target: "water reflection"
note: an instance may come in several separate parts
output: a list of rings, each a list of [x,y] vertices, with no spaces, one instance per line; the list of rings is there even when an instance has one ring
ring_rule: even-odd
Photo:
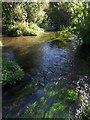
[[[3,42],[4,46],[3,51],[3,55],[7,57],[8,59],[15,60],[22,66],[24,70],[28,70],[27,71],[32,69],[32,68],[36,69],[34,68],[39,68],[40,64],[41,64],[40,62],[41,60],[39,59],[42,59],[42,55],[43,49],[42,51],[43,47],[43,42],[38,40],[34,37],[34,40],[33,37],[26,37],[28,38],[22,37],[23,38],[17,37],[16,39],[12,38],[3,38]]]

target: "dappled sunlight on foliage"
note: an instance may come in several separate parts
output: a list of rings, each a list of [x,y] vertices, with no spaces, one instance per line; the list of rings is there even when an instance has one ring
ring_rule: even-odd
[[[23,36],[21,35],[26,36],[30,36],[37,35],[44,31],[44,30],[39,28],[36,24],[32,23],[29,24],[28,22],[15,22],[13,26],[12,24],[8,26],[8,30],[7,31],[8,35],[13,36]]]

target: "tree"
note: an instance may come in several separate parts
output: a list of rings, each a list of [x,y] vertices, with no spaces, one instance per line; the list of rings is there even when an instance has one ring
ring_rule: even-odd
[[[90,21],[89,23],[90,19],[90,12],[87,8],[87,6],[88,2],[82,2],[79,4],[75,3],[71,3],[69,4],[73,7],[70,8],[70,10],[72,13],[72,26],[75,26],[79,37],[83,42],[83,44],[85,44],[90,45]]]
[[[68,2],[62,3],[64,2],[60,3],[62,2],[50,2],[49,5],[49,9],[47,13],[48,15],[48,19],[50,19],[51,25],[55,27],[57,31],[58,29],[59,31],[60,26],[65,26],[65,27],[70,25],[71,19],[71,14],[72,13],[68,12]]]
[[[30,3],[26,3],[25,8],[25,9],[27,13],[27,20],[30,24],[30,22],[37,23],[41,23],[43,20],[46,12],[45,11],[46,8],[47,10],[48,4],[47,2],[43,3],[45,2],[36,2],[38,3],[34,2],[28,2]]]
[[[85,17],[84,21],[78,26],[79,35],[81,39],[82,37],[83,43],[83,44],[90,45],[90,13],[88,13],[89,14]],[[90,12],[90,11],[89,10],[89,12]]]
[[[7,3],[9,2],[3,2],[2,5],[3,13],[2,11],[3,24],[11,24],[17,21],[22,22],[20,21],[25,21],[27,16],[27,14],[25,10],[24,9],[24,3],[14,3],[16,2],[9,3],[11,2]]]

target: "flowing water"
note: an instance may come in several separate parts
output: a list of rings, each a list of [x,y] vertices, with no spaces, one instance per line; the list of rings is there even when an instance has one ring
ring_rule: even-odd
[[[83,105],[87,102],[89,98],[90,86],[90,51],[89,47],[80,47],[76,41],[75,42],[76,37],[75,36],[71,36],[72,42],[69,42],[66,46],[58,47],[57,44],[54,44],[50,41],[44,41],[41,36],[31,36],[33,37],[27,36],[29,37],[3,37],[3,56],[10,60],[14,60],[23,68],[26,75],[26,79],[13,86],[6,87],[8,88],[3,87],[3,117],[8,118],[67,118],[72,117],[79,114],[80,111]],[[40,81],[39,83],[39,87],[33,88],[35,89],[32,93],[31,90],[31,81]]]

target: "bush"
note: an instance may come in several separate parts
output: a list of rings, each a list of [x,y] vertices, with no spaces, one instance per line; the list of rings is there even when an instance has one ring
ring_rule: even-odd
[[[31,35],[38,35],[42,32],[44,32],[44,29],[41,28],[36,25],[38,24],[30,23],[29,26],[29,30],[30,28]]]
[[[23,36],[21,35],[28,36],[37,35],[44,30],[42,29],[40,29],[36,24],[32,23],[29,24],[28,22],[16,22],[13,24],[9,25],[7,32],[8,35],[11,36]]]
[[[64,25],[66,27],[70,25],[71,19],[71,13],[68,11],[69,7],[69,2],[50,2],[49,5],[49,9],[47,11],[48,19],[50,22],[53,27],[54,25],[55,30],[59,30],[60,26]]]
[[[4,58],[3,57],[2,64],[2,81],[3,85],[6,85],[7,83],[12,84],[17,82],[15,81],[21,80],[24,76],[24,72],[23,71],[18,64],[14,61],[10,61]]]
[[[86,16],[83,22],[78,26],[79,36],[83,41],[84,44],[89,45],[90,45],[90,14],[87,15],[89,16]]]
[[[63,42],[67,41],[69,37],[69,36],[73,31],[75,28],[69,27],[62,27],[60,31],[60,36],[55,39],[62,42]]]

